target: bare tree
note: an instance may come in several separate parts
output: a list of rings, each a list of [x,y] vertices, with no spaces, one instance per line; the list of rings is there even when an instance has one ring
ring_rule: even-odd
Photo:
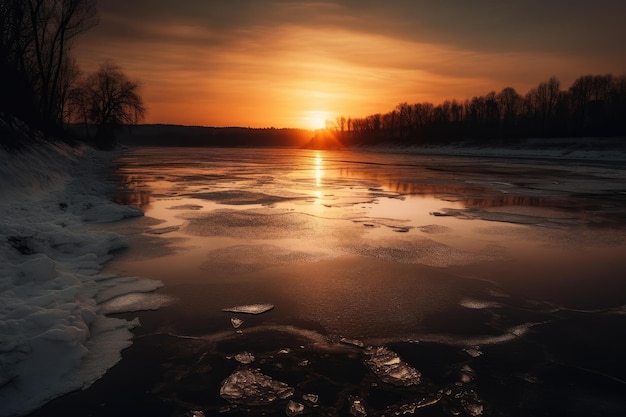
[[[511,87],[506,87],[500,91],[496,96],[496,98],[501,115],[501,118],[506,121],[511,121],[515,119],[518,115],[520,111],[522,103],[522,99],[521,95],[517,93],[515,89]]]
[[[62,71],[67,64],[68,55],[72,40],[76,36],[94,26],[96,22],[96,0],[27,0],[30,23],[34,36],[34,50],[38,76],[38,87],[40,91],[42,117],[51,120],[61,120],[63,109],[61,105],[60,95],[62,75]]]
[[[132,81],[123,73],[120,67],[110,62],[104,62],[98,71],[85,78],[78,89],[74,90],[71,95],[72,103],[79,120],[96,126],[96,142],[98,146],[105,148],[111,148],[114,142],[114,132],[116,128],[126,125],[133,125],[142,120],[145,114],[145,107],[139,92],[139,82]]]
[[[532,90],[535,93],[534,102],[536,106],[536,110],[542,122],[543,128],[543,134],[547,133],[548,127],[554,116],[560,93],[560,83],[558,79],[553,76],[546,82],[540,83],[536,89]]]
[[[3,69],[3,76],[7,75],[23,85],[19,88],[13,88],[9,92],[17,98],[21,95],[27,94],[30,98],[30,105],[35,108],[29,111],[37,112],[40,122],[47,123],[60,124],[63,118],[65,97],[68,90],[68,82],[77,78],[68,76],[75,70],[75,65],[69,57],[73,39],[96,24],[97,20],[96,0],[0,0],[0,64]]]

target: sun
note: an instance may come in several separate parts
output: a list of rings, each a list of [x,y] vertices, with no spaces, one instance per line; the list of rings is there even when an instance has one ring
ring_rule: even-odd
[[[302,124],[306,129],[315,130],[324,129],[328,128],[329,124],[334,123],[334,114],[328,111],[319,110],[305,111],[302,120]]]

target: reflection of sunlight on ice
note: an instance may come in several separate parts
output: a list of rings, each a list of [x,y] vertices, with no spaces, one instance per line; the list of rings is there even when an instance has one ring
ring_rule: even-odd
[[[323,160],[320,153],[318,152],[316,153],[315,164],[315,170],[316,186],[319,187],[321,186],[321,182],[323,175]]]
[[[323,159],[320,152],[318,150],[315,157],[315,184],[317,188],[320,188],[322,184],[323,172]],[[316,197],[314,204],[317,206],[321,204],[322,198],[322,191],[318,189],[314,191],[315,199]]]

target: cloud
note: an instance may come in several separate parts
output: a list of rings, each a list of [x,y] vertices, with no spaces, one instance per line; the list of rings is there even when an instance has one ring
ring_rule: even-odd
[[[425,0],[391,0],[386,2],[361,0],[314,1],[276,0],[270,1],[248,0],[225,1],[219,0],[183,0],[173,3],[168,0],[110,0],[100,4],[101,12],[109,23],[117,19],[117,26],[106,24],[101,33],[106,36],[129,37],[150,37],[167,35],[167,28],[173,25],[202,28],[212,33],[216,39],[226,43],[248,33],[253,35],[258,31],[262,32],[277,26],[296,26],[322,30],[331,28],[375,34],[417,42],[444,44],[456,48],[495,52],[526,52],[531,51],[569,53],[594,53],[598,51],[620,51],[622,41],[626,36],[626,29],[621,21],[626,12],[626,3],[613,0],[597,0],[593,2],[581,0],[557,1],[530,0],[522,1],[476,0],[469,2],[448,2]]]
[[[488,1],[454,2],[397,0],[384,2],[363,0],[312,1],[278,0],[269,1],[163,0],[110,0],[100,4],[101,24],[78,40],[79,61],[86,71],[94,70],[103,59],[115,60],[132,76],[141,79],[149,108],[148,121],[193,124],[250,124],[255,126],[280,125],[299,118],[306,111],[333,111],[356,116],[386,111],[401,101],[440,101],[446,98],[465,98],[510,85],[522,92],[553,74],[566,83],[587,72],[622,72],[626,67],[626,53],[619,42],[626,37],[625,26],[618,21],[626,5],[606,0],[590,3],[576,0],[565,3],[531,0],[523,2]]]

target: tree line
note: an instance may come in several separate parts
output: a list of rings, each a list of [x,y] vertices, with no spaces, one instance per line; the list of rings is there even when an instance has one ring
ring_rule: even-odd
[[[110,147],[113,139],[113,131],[116,126],[138,122],[145,114],[145,107],[138,92],[139,84],[128,79],[118,66],[106,61],[94,74],[82,74],[72,53],[72,49],[75,39],[98,23],[96,0],[0,0],[0,83],[2,87],[0,97],[0,145],[15,146],[24,138],[24,126],[42,133],[47,138],[67,138],[65,127],[67,122],[81,122],[96,125],[95,142],[102,147]]]
[[[498,94],[494,91],[462,101],[447,100],[438,105],[426,102],[410,104],[406,102],[398,104],[391,112],[374,114],[360,118],[339,117],[336,121],[336,134],[343,145],[358,144],[374,144],[384,142],[396,142],[406,144],[423,144],[467,140],[477,143],[504,142],[522,138],[543,137],[593,137],[626,136],[626,74],[619,76],[607,75],[585,75],[577,78],[569,88],[564,90],[557,78],[553,77],[522,95],[511,87],[503,88]]]
[[[301,147],[311,140],[311,131],[306,129],[282,128],[262,128],[190,126],[155,124],[145,124],[134,127],[132,131],[124,130],[115,137],[120,144],[135,146],[141,146],[210,147]]]

